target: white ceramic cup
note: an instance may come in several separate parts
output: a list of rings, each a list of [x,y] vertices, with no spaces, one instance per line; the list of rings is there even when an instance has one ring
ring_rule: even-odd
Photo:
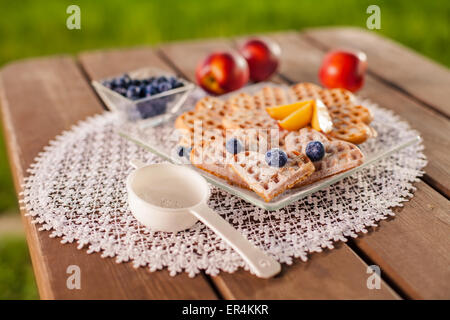
[[[188,167],[166,163],[147,165],[134,159],[130,164],[137,169],[128,176],[126,184],[128,193],[128,200],[131,211],[139,222],[155,231],[176,232],[192,227],[199,219],[217,234],[239,253],[258,277],[269,278],[280,272],[281,268],[280,264],[253,245],[226,221],[208,207],[207,203],[210,193],[209,185],[201,175]]]

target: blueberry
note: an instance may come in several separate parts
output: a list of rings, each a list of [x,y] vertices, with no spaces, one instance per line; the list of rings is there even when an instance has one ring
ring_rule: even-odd
[[[113,79],[111,83],[113,87],[123,87],[123,86],[120,79],[122,78],[116,78],[114,79]]]
[[[125,75],[114,79],[113,82],[114,86],[116,87],[127,88],[130,84],[130,77],[129,79],[128,75]]]
[[[139,87],[139,98],[143,98],[146,97],[146,86],[142,84]]]
[[[169,80],[169,84],[170,82],[171,86],[173,89],[178,88],[184,86],[184,84],[176,78],[174,77],[170,77]]]
[[[150,85],[157,89],[158,91],[159,94],[159,88],[158,90],[159,82],[158,84],[157,80],[153,80],[149,85]]]
[[[146,95],[149,96],[154,95],[159,93],[159,91],[157,87],[151,84],[150,84],[145,87]]]
[[[307,144],[306,149],[305,151],[307,156],[309,157],[312,162],[321,160],[324,156],[325,154],[325,150],[323,144],[319,141],[312,141]]]
[[[137,79],[132,79],[131,81],[131,85],[140,86],[141,84],[141,80]]]
[[[241,152],[243,149],[243,147],[240,141],[236,138],[230,138],[226,143],[226,147],[227,151],[233,154],[237,154]]]
[[[276,167],[282,167],[286,164],[288,160],[288,156],[287,155],[283,150],[276,148],[275,148],[268,151],[267,152],[265,156],[265,160],[269,166]]]
[[[161,82],[163,83],[159,83],[158,88],[159,91],[162,92],[167,91],[171,89],[172,89],[172,87],[170,83],[168,82]]]
[[[123,79],[121,81],[127,86],[131,84],[132,80],[128,74],[126,73],[124,74],[123,74],[121,78]]]
[[[151,90],[152,86],[150,85],[146,85],[145,88],[145,92],[146,96],[150,96],[151,94]]]
[[[139,98],[140,93],[140,89],[139,87],[134,85],[130,85],[127,90],[126,96],[131,99],[135,100],[135,99]]]
[[[179,157],[183,157],[185,156],[187,152],[186,147],[182,146],[177,146],[176,152]]]
[[[173,86],[177,81],[178,80],[174,77],[172,76],[168,78],[168,82]]]
[[[181,158],[184,157],[188,158],[189,160],[190,154],[190,153],[192,149],[191,147],[178,146],[176,150],[177,155]]]
[[[113,85],[111,81],[106,80],[102,82],[102,85],[110,89],[113,89]]]
[[[173,89],[176,88],[178,88],[184,86],[184,84],[175,77],[174,78],[173,76],[169,78],[168,81]]]
[[[178,81],[176,83],[172,85],[173,88],[177,88],[185,86],[184,85],[182,82]]]
[[[114,91],[115,91],[123,96],[127,96],[127,89],[122,87],[118,87],[120,88],[115,88]]]
[[[159,83],[169,82],[168,81],[168,79],[164,76],[162,76],[158,78],[157,81]]]

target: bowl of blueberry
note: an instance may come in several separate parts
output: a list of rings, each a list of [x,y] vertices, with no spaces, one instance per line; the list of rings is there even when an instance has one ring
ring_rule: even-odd
[[[95,89],[110,110],[119,112],[128,121],[136,121],[145,120],[153,124],[157,124],[167,120],[178,111],[190,93],[196,87],[193,83],[162,70],[154,68],[143,68],[134,71],[92,82]]]

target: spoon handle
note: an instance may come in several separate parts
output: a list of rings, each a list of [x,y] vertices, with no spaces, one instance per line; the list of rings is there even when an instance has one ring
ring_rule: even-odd
[[[258,277],[265,278],[269,278],[277,274],[281,271],[281,266],[277,261],[263,252],[252,244],[225,220],[218,214],[209,208],[206,204],[203,203],[189,210],[190,212],[228,243],[232,248],[238,252],[241,256],[249,265],[252,270]]]

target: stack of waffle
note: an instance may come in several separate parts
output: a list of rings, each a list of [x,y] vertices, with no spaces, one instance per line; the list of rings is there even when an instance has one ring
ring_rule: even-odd
[[[368,109],[355,103],[355,97],[348,91],[341,89],[326,90],[309,83],[299,83],[287,89],[279,87],[266,87],[252,96],[242,92],[225,101],[211,97],[205,97],[198,102],[194,110],[184,113],[177,118],[174,126],[182,132],[180,144],[192,148],[190,159],[194,165],[235,185],[253,190],[265,200],[270,201],[279,194],[292,187],[303,186],[358,166],[363,162],[364,156],[356,145],[377,134],[369,125],[373,117]],[[325,135],[309,127],[302,128],[298,131],[281,130],[276,120],[270,117],[264,108],[286,104],[309,99],[320,99],[327,107],[333,122],[333,130]],[[282,148],[288,156],[288,163],[280,168],[269,166],[264,157],[266,151],[272,148]],[[321,141],[325,149],[325,156],[319,161],[311,162],[305,154],[306,145],[312,141]],[[226,141],[232,137],[237,138],[242,144],[244,151],[234,155],[226,151]]]

